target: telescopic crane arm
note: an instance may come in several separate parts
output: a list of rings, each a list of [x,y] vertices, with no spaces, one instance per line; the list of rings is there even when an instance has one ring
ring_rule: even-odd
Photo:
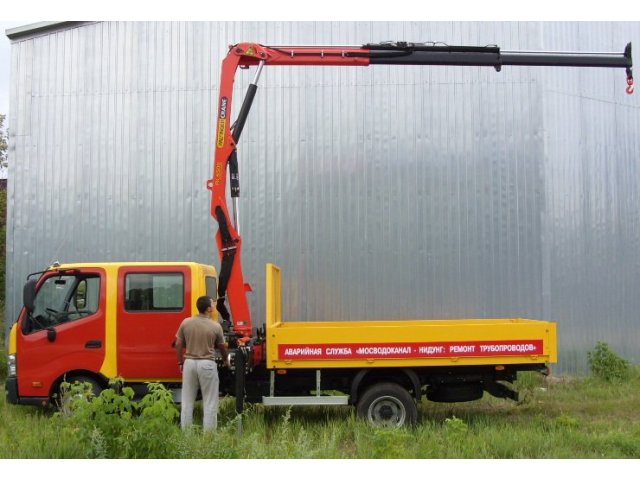
[[[490,66],[500,71],[503,66],[551,66],[625,68],[627,78],[627,93],[633,93],[631,43],[627,45],[623,53],[596,53],[505,51],[496,46],[477,47],[402,42],[370,44],[360,46],[268,46],[252,43],[242,43],[231,46],[222,66],[215,139],[215,157],[213,175],[207,185],[211,192],[211,213],[219,225],[216,241],[221,261],[217,306],[225,324],[237,337],[240,344],[246,343],[254,333],[246,293],[251,289],[244,281],[241,263],[241,253],[242,241],[239,228],[237,199],[240,192],[237,156],[236,148],[257,90],[257,83],[264,66],[359,66],[382,65]],[[253,82],[249,86],[235,124],[230,123],[235,74],[238,68],[247,68],[252,66],[258,66]],[[234,216],[229,215],[226,199],[227,171],[230,176],[230,189]],[[231,312],[226,307],[227,302]]]

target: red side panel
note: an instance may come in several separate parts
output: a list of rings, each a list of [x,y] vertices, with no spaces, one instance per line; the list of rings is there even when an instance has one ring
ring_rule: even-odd
[[[190,269],[185,266],[174,266],[146,267],[122,267],[118,273],[117,328],[117,355],[118,375],[126,380],[155,379],[177,379],[181,378],[173,346],[177,329],[184,318],[191,316],[191,292],[192,286]],[[144,311],[129,309],[125,303],[125,276],[132,273],[180,273],[184,279],[183,306],[181,310],[163,311],[154,310]]]

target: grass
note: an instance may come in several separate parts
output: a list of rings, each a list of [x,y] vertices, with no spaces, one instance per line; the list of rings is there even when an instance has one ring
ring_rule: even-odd
[[[485,396],[481,401],[458,404],[439,404],[423,401],[419,408],[419,422],[414,428],[392,429],[376,429],[357,418],[350,407],[329,407],[267,408],[260,405],[249,406],[243,418],[242,434],[238,434],[238,426],[232,399],[222,400],[218,432],[205,434],[197,429],[183,433],[176,424],[162,427],[163,447],[159,456],[144,450],[144,457],[189,458],[325,458],[338,459],[361,458],[555,458],[640,458],[640,370],[636,366],[627,382],[612,383],[594,379],[573,379],[552,385],[527,374],[519,383],[522,399],[519,403]],[[84,458],[109,457],[99,429],[87,430],[89,435],[83,442],[81,432],[83,426],[52,412],[32,407],[8,405],[0,391],[0,458]],[[155,434],[152,430],[136,437],[135,431],[142,426],[133,419],[127,438],[141,438]],[[133,440],[129,448],[121,451],[121,457],[142,458]]]

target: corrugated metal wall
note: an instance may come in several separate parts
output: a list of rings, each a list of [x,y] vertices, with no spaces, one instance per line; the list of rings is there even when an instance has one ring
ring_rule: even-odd
[[[255,288],[251,303],[255,323],[264,318],[264,263],[274,261],[284,269],[284,317],[298,320],[389,318],[529,317],[557,320],[560,326],[562,370],[583,371],[588,348],[603,339],[630,358],[640,362],[638,306],[639,221],[636,203],[638,196],[638,96],[626,97],[624,72],[505,67],[501,73],[480,68],[379,66],[366,68],[267,68],[239,148],[242,182],[241,218],[246,276]],[[253,41],[268,44],[360,44],[391,39],[477,45],[496,44],[505,49],[594,50],[621,51],[628,40],[639,41],[640,24],[300,22],[161,23],[103,22],[14,41],[12,63],[7,316],[17,315],[24,276],[57,260],[192,260],[211,263],[216,257],[206,180],[211,177],[214,122],[220,64],[230,43]],[[254,73],[250,71],[238,75],[235,98],[240,98]]]
[[[562,336],[562,359],[565,364],[586,369],[585,349],[599,339],[607,342],[628,358],[640,363],[640,212],[640,101],[637,91],[632,97],[624,94],[619,72],[600,70],[569,70],[551,69],[542,79],[545,91],[544,102],[545,151],[543,171],[546,208],[543,214],[545,259],[545,313],[559,320],[559,332]],[[543,45],[547,49],[559,43],[569,50],[589,50],[618,51],[630,40],[636,48],[634,59],[637,65],[640,34],[640,23],[593,24],[589,23],[550,23],[544,28]]]

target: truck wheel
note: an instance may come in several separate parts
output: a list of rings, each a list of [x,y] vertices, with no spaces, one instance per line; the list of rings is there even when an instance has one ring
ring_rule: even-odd
[[[102,386],[94,378],[87,376],[76,376],[67,380],[68,383],[73,384],[76,382],[83,383],[87,383],[91,385],[91,391],[95,397],[99,396],[102,390]],[[60,387],[58,390],[58,396],[57,403],[63,414],[67,416],[71,415],[70,403],[73,398],[68,391],[64,391]]]
[[[372,424],[378,426],[388,426],[397,427],[415,424],[417,419],[417,407],[415,401],[406,389],[395,383],[379,383],[368,388],[360,398],[357,405],[357,415],[366,419]]]

